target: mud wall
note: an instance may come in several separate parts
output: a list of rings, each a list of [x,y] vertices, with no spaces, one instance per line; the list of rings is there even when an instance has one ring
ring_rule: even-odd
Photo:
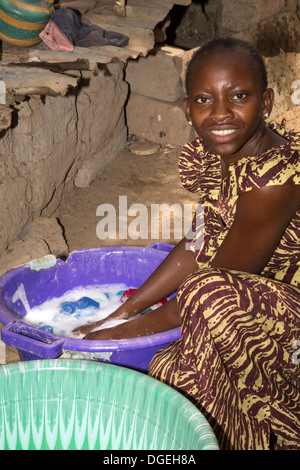
[[[49,217],[58,206],[63,191],[73,184],[80,187],[88,186],[97,176],[103,167],[115,157],[120,148],[126,143],[127,133],[124,114],[124,105],[129,87],[123,79],[123,64],[114,63],[99,69],[98,73],[86,72],[82,74],[79,88],[65,97],[21,97],[14,105],[13,126],[2,133],[0,141],[0,199],[1,203],[0,220],[0,255],[12,241],[16,240],[34,219],[41,216]]]

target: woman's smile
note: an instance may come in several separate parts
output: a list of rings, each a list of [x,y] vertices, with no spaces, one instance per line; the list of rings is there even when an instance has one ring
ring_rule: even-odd
[[[207,130],[207,131],[217,143],[224,143],[229,142],[234,138],[236,137],[240,129],[236,128],[225,128],[223,127],[219,129],[216,128]]]
[[[211,130],[210,132],[214,134],[214,135],[221,136],[225,136],[230,135],[236,132],[236,130],[232,129],[225,129],[223,130]]]

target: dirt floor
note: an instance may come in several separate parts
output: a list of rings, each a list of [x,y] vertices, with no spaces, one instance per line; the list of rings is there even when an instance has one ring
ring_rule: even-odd
[[[181,149],[166,146],[160,148],[157,152],[147,155],[138,155],[129,150],[122,149],[117,157],[94,182],[89,188],[74,188],[69,192],[65,194],[59,207],[53,216],[58,218],[64,229],[64,234],[70,251],[84,248],[108,245],[129,245],[146,246],[151,243],[158,241],[169,243],[177,243],[184,233],[184,205],[187,209],[185,220],[187,224],[189,219],[188,212],[195,207],[196,196],[182,188],[177,167],[179,154]],[[162,234],[162,219],[160,223],[160,233],[159,238],[151,238],[151,229],[155,223],[155,218],[153,214],[153,205],[165,204],[165,207],[160,207],[163,220],[167,223],[170,219],[170,233]],[[173,207],[176,219],[182,219],[182,233],[174,228],[172,204],[178,205]],[[109,217],[116,221],[116,230],[112,230],[106,239],[102,239],[107,233],[109,226],[114,229],[113,225],[106,225]],[[127,210],[127,229],[120,234],[118,229],[121,218],[126,225],[125,219]],[[138,151],[151,151],[147,144],[140,143]],[[104,212],[105,207],[101,204],[110,204],[108,212]],[[97,206],[101,206],[100,210],[102,215],[97,215]],[[139,203],[143,206],[131,206]],[[102,233],[99,232],[103,225]]]

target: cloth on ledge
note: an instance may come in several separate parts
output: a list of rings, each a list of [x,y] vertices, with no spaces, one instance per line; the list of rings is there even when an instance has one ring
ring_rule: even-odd
[[[127,45],[129,41],[128,37],[120,33],[112,31],[107,31],[97,25],[91,24],[87,19],[79,18],[73,10],[66,8],[61,8],[52,14],[50,22],[55,24],[57,28],[55,30],[58,28],[69,44],[80,47],[101,46],[110,45],[119,47],[123,47]],[[51,48],[51,41],[46,42],[45,36],[50,34],[48,25],[45,27],[45,34],[41,34],[40,36],[45,43]]]

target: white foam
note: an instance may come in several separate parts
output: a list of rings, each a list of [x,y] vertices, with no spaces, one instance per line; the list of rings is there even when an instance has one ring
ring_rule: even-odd
[[[12,297],[12,302],[14,303],[18,301],[19,300],[21,301],[25,309],[26,313],[30,310],[30,307],[27,298],[25,290],[24,285],[21,283],[15,292]]]
[[[98,321],[105,318],[118,308],[121,304],[121,292],[130,288],[124,284],[107,284],[105,285],[78,287],[72,290],[66,292],[63,296],[51,299],[46,301],[40,305],[27,310],[27,313],[23,320],[30,325],[40,328],[50,327],[53,329],[53,333],[59,336],[65,336],[80,339],[85,335],[76,335],[72,332],[77,327]],[[100,309],[91,308],[83,309],[77,317],[76,314],[68,314],[61,311],[61,304],[64,302],[75,302],[83,297],[88,297],[100,303]],[[98,329],[110,327],[125,321],[123,320],[114,320],[106,323],[102,326],[97,328]]]

